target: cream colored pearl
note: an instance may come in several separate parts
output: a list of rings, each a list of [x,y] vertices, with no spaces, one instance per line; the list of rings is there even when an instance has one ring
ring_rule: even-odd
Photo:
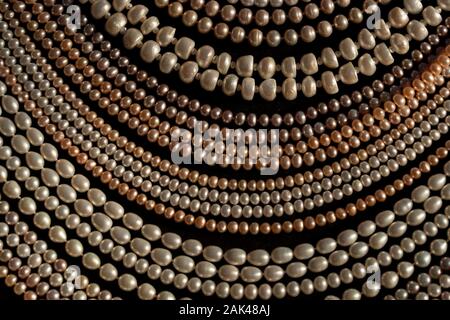
[[[272,101],[276,98],[276,94],[277,86],[275,79],[267,79],[262,82],[259,87],[259,92],[262,98],[268,101]]]
[[[128,11],[127,15],[128,21],[130,24],[134,25],[145,20],[146,16],[148,12],[149,11],[147,7],[143,5],[135,5]]]
[[[109,34],[113,36],[117,36],[125,27],[127,23],[127,19],[125,15],[121,13],[118,12],[109,17],[105,25],[105,29]]]
[[[192,61],[189,61],[182,64],[179,71],[180,79],[185,83],[192,83],[194,80],[199,70],[199,68],[198,64]]]
[[[195,43],[192,39],[185,37],[181,37],[177,42],[174,49],[175,49],[175,53],[181,58],[185,60],[187,60],[195,47]]]
[[[248,78],[244,78],[242,82],[241,92],[243,99],[249,101],[253,100],[253,99],[255,92],[255,80],[256,79],[247,77]]]
[[[164,26],[166,27],[162,27],[158,32],[156,36],[156,40],[159,44],[160,46],[165,47],[169,45],[174,39],[175,34],[176,30],[175,28],[168,26]]]
[[[339,90],[336,79],[334,75],[331,71],[327,71],[323,73],[322,72],[321,78],[323,87],[325,91],[329,94],[336,94]]]
[[[150,63],[154,61],[158,56],[160,52],[160,47],[158,43],[152,40],[149,40],[144,43],[140,50],[140,55],[143,60],[148,63]]]

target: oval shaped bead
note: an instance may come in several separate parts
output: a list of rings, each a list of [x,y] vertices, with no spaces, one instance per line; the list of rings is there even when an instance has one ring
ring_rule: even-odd
[[[122,245],[127,244],[131,239],[131,235],[129,231],[122,227],[116,226],[112,228],[110,232],[113,239],[113,240]]]
[[[82,260],[83,264],[87,269],[91,270],[95,270],[100,268],[101,266],[101,260],[95,253],[89,252],[85,254],[84,253]]]
[[[84,176],[79,174],[75,174],[71,179],[71,184],[74,189],[78,192],[82,193],[87,192],[90,188],[90,181]]]
[[[128,213],[123,216],[123,222],[125,226],[129,229],[136,231],[140,230],[142,228],[143,224],[143,219],[139,216],[136,214],[132,213]]]
[[[433,196],[429,198],[424,202],[424,208],[427,213],[429,213],[433,214],[440,210],[442,206],[442,200],[441,198],[436,196]]]
[[[257,282],[261,279],[263,275],[262,271],[258,268],[256,267],[248,266],[243,268],[242,268],[240,276],[242,280],[246,281],[244,282],[252,283]]]
[[[63,243],[67,241],[67,235],[65,229],[59,226],[54,226],[49,229],[49,236],[50,240],[56,243]]]
[[[65,184],[60,184],[62,185],[58,185],[57,190],[57,194],[59,198],[63,201],[67,203],[72,203],[76,200],[77,196],[77,194],[75,190],[70,186]]]
[[[44,140],[44,136],[43,135],[40,131],[35,128],[28,128],[26,132],[26,135],[31,144],[35,146],[39,146],[43,144]]]
[[[286,78],[295,78],[297,74],[297,70],[295,58],[293,57],[286,57],[288,58],[284,58],[281,64],[281,70],[283,74]]]
[[[369,240],[369,244],[371,248],[378,250],[384,247],[386,244],[388,240],[388,237],[386,233],[382,232],[379,232],[372,235]]]
[[[363,242],[355,242],[354,244],[350,246],[349,254],[354,258],[357,259],[364,257],[368,252],[369,248],[367,244]]]
[[[101,19],[108,14],[110,9],[111,9],[111,5],[108,1],[104,0],[96,0],[98,1],[94,1],[91,6],[91,13],[94,18],[98,20]]]
[[[334,266],[341,266],[348,262],[349,257],[347,253],[343,250],[337,250],[330,254],[329,259],[330,264]]]
[[[156,241],[160,239],[161,237],[161,230],[158,226],[151,224],[147,224],[142,227],[141,231],[145,238],[149,240],[150,241]]]
[[[423,223],[426,217],[426,212],[420,209],[414,209],[407,215],[406,220],[407,223],[412,226],[417,226]]]
[[[42,156],[41,155],[37,153],[32,151],[33,152],[28,152],[25,156],[26,161],[29,168],[33,170],[42,170],[44,167],[45,162]]]
[[[246,259],[246,254],[244,250],[237,248],[232,248],[234,249],[227,250],[224,255],[224,259],[229,263],[233,265],[242,265],[245,263]]]
[[[247,258],[248,261],[252,264],[256,266],[264,266],[268,264],[270,260],[270,256],[268,252],[265,250],[261,249],[257,249],[252,251],[248,253]]]
[[[5,111],[10,114],[14,114],[18,112],[19,106],[17,99],[12,96],[8,95],[4,95],[1,100],[2,108]]]
[[[328,267],[328,263],[327,259],[321,256],[319,256],[311,259],[308,264],[308,269],[315,273],[318,273],[323,271]]]
[[[201,254],[203,248],[201,242],[197,240],[193,239],[189,239],[185,241],[184,241],[182,245],[182,249],[187,255],[192,256],[197,256]]]
[[[315,251],[314,247],[310,244],[306,243],[302,244],[301,244],[295,247],[294,252],[294,256],[299,260],[305,260],[309,259],[314,255]]]
[[[106,196],[102,190],[96,188],[92,188],[87,192],[87,196],[89,200],[94,206],[98,206],[99,207],[105,205],[106,201]]]
[[[94,209],[91,203],[88,201],[84,199],[77,199],[74,204],[74,206],[76,213],[82,217],[88,217],[92,215],[94,210]]]
[[[206,261],[200,261],[200,262],[196,264],[195,270],[197,275],[201,278],[209,278],[214,277],[217,271],[216,266],[210,262]]]
[[[71,163],[68,161],[64,159],[61,159],[56,161],[55,168],[59,175],[64,178],[69,179],[75,174],[75,166]]]
[[[164,245],[168,248],[173,250],[178,249],[181,245],[182,241],[180,236],[178,234],[172,233],[166,233],[162,235],[161,240]]]
[[[140,28],[141,32],[145,35],[152,33],[158,27],[160,23],[158,18],[156,16],[152,16],[148,18],[142,23],[142,24]]]
[[[388,227],[395,219],[395,214],[391,211],[387,210],[380,213],[375,217],[375,221],[376,223],[379,227],[384,228]]]
[[[396,238],[400,237],[405,233],[407,229],[407,224],[402,221],[396,221],[388,228],[387,232],[390,237],[392,237]]]
[[[162,248],[156,248],[151,251],[151,257],[154,262],[161,266],[165,266],[169,265],[172,261],[172,255],[170,251],[166,249]]]
[[[415,203],[422,203],[427,199],[429,198],[430,194],[430,190],[428,187],[424,186],[421,186],[417,187],[412,191],[411,198]]]
[[[92,215],[92,223],[97,230],[104,233],[109,231],[112,227],[113,223],[110,217],[102,213],[96,213]]]
[[[220,247],[216,246],[208,246],[204,248],[203,254],[204,258],[208,261],[213,262],[217,262],[221,260],[223,255],[223,251]]]
[[[358,238],[358,233],[353,230],[349,230],[351,229],[347,230],[346,230],[340,233],[337,238],[337,243],[341,246],[345,247],[349,246],[355,242]]]
[[[424,19],[428,25],[430,25],[434,27],[439,25],[442,21],[442,17],[438,10],[432,6],[427,6],[423,11],[423,15]]]
[[[293,262],[288,265],[286,269],[286,273],[289,277],[294,278],[299,278],[306,274],[307,270],[307,268],[305,264],[301,262]]]
[[[30,147],[30,143],[28,141],[24,136],[20,135],[16,135],[12,137],[11,141],[11,145],[15,151],[16,151],[20,154],[25,154],[29,151]]]
[[[331,238],[325,238],[320,240],[319,240],[316,246],[317,251],[322,254],[326,254],[330,253],[336,249],[337,245],[335,240]]]
[[[293,257],[293,253],[291,249],[287,247],[278,247],[272,251],[271,257],[273,262],[275,262],[277,264],[283,264],[287,263],[291,261]]]
[[[191,258],[187,256],[180,255],[180,256],[175,257],[173,261],[173,264],[176,270],[183,273],[189,273],[194,270],[195,264],[194,260]]]
[[[239,276],[239,269],[236,267],[232,265],[224,265],[219,268],[219,272],[218,273],[220,278],[225,281],[229,282],[233,282],[237,280]]]
[[[116,202],[112,201],[109,201],[105,203],[104,207],[105,213],[113,219],[121,219],[124,214],[124,209],[121,205]]]
[[[276,265],[268,265],[264,270],[264,276],[266,280],[270,282],[274,282],[278,281],[282,279],[284,275],[284,271],[280,266]]]
[[[409,42],[407,38],[401,34],[395,33],[390,39],[390,43],[393,50],[397,53],[403,55],[409,52]]]

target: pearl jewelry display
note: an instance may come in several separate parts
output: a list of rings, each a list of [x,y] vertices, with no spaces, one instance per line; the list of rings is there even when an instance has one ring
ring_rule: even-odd
[[[146,18],[148,9],[141,5],[131,8],[127,17],[119,12],[126,8],[122,6],[113,6],[106,0],[95,0],[91,6],[92,15],[98,19],[110,14],[111,7],[118,12],[110,16],[106,25],[106,30],[113,35],[123,33],[124,46],[129,50],[139,46],[142,59],[149,64],[159,60],[160,71],[167,74],[173,70],[178,71],[182,82],[190,83],[197,79],[205,90],[212,91],[220,84],[225,95],[234,95],[240,89],[243,100],[252,100],[258,91],[264,100],[272,101],[276,98],[277,92],[282,92],[285,99],[292,100],[297,99],[297,91],[301,91],[307,97],[315,96],[317,88],[323,87],[327,94],[336,94],[340,90],[337,81],[341,80],[344,84],[355,84],[358,80],[358,72],[371,77],[375,72],[377,62],[389,66],[395,61],[389,49],[384,43],[376,45],[374,35],[385,40],[391,38],[392,52],[405,55],[409,49],[408,39],[423,40],[427,35],[426,27],[416,20],[409,21],[408,14],[399,7],[394,8],[389,15],[393,20],[388,24],[381,20],[381,28],[372,35],[366,28],[359,34],[360,40],[356,43],[350,38],[344,39],[339,45],[339,50],[336,54],[330,47],[324,48],[320,61],[311,53],[306,54],[298,61],[293,57],[286,57],[280,65],[271,57],[266,57],[256,64],[252,55],[244,55],[233,61],[231,55],[227,53],[216,55],[213,47],[206,45],[197,50],[192,39],[183,36],[178,41],[175,37],[175,28],[167,26],[160,26],[157,17]],[[423,12],[425,23],[436,27],[442,20],[439,10],[429,5]],[[339,69],[339,76],[330,71],[323,72],[318,83],[311,75],[317,73],[321,63],[330,68],[339,68],[338,57],[342,57],[348,62]],[[375,61],[370,54],[363,55],[358,62],[359,68],[355,68],[351,62],[358,57],[358,50],[360,46],[365,49],[374,51]],[[407,22],[408,38],[399,33],[390,37],[389,24],[399,28],[406,27]],[[287,78],[280,87],[273,77],[278,69]],[[257,70],[263,80],[258,87],[251,75]],[[162,54],[161,49],[173,43],[175,53],[169,52]],[[178,58],[188,60],[191,54],[196,56],[197,62],[188,61],[181,64],[177,63]],[[125,30],[128,22],[134,25],[143,21],[141,31],[133,27]],[[301,70],[306,77],[300,83],[296,83],[297,71]],[[207,69],[215,60],[217,64],[217,70],[209,69],[199,74],[199,68]],[[155,33],[155,40],[149,40],[144,43],[144,35]],[[410,12],[416,13],[422,10],[420,2],[420,7],[409,8]],[[235,66],[237,75],[228,73],[229,68]],[[220,74],[227,75],[220,83],[219,81]]]
[[[189,96],[177,94],[179,84],[160,84],[158,68],[148,61],[131,63],[140,53],[127,44],[141,37],[136,28],[154,28],[145,35],[156,40],[141,40],[141,53],[147,41],[165,42],[159,46],[177,51],[177,38],[167,41],[169,26],[159,26],[157,15],[142,4],[132,6],[130,0],[95,0],[82,10],[79,29],[70,28],[65,4],[55,0],[0,0],[0,283],[25,300],[48,299],[99,300],[122,299],[160,300],[213,298],[238,300],[301,299],[307,296],[328,300],[393,299],[450,299],[450,260],[448,253],[450,206],[450,170],[448,133],[450,104],[450,43],[448,36],[450,1],[441,0],[420,9],[415,1],[404,1],[395,8],[390,1],[379,1],[379,6],[388,13],[384,31],[406,32],[412,48],[391,55],[390,71],[370,85],[359,86],[362,76],[348,85],[354,92],[337,100],[327,96],[314,108],[283,116],[277,113],[256,115],[250,111],[232,113],[206,105],[205,86],[193,91],[188,83]],[[198,120],[203,129],[226,130],[231,125],[280,129],[280,171],[271,177],[259,177],[260,164],[207,164],[196,167],[173,163],[169,155],[176,148],[170,133],[186,128],[191,135]],[[153,4],[186,23],[196,11],[223,18],[223,23],[237,19],[243,29],[255,24],[282,26],[281,11],[303,12],[309,20],[319,19],[317,10],[333,16],[333,4],[356,16],[352,1],[241,1],[239,15],[234,15],[238,0],[220,4],[214,1],[155,0]],[[127,19],[116,35],[124,38],[123,49],[111,38],[112,17],[120,13]],[[375,288],[368,284],[373,270],[379,270],[380,281]],[[250,101],[239,84],[234,98]],[[195,23],[198,29],[211,23],[202,18]],[[263,81],[256,90],[267,101],[277,100],[260,92]],[[105,30],[92,25],[105,18]],[[283,74],[283,64],[277,64],[274,73]],[[373,31],[384,45],[383,31]],[[226,170],[245,174],[239,177],[229,176]],[[308,97],[294,96],[299,106]],[[301,57],[294,66],[303,73]],[[405,28],[413,20],[423,25]],[[385,64],[376,48],[377,63]],[[200,81],[208,69],[193,77]],[[274,51],[274,62],[284,58]],[[193,56],[203,56],[200,46]],[[250,69],[260,73],[257,64]],[[71,279],[74,268],[80,272]],[[290,22],[301,26],[301,19]],[[233,68],[239,68],[239,56]],[[217,65],[218,55],[211,62]],[[379,77],[367,74],[368,79]]]

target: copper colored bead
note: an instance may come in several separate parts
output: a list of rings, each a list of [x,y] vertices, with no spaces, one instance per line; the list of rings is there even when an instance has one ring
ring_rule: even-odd
[[[249,226],[248,226],[247,222],[240,222],[239,225],[238,230],[239,228],[239,233],[243,235],[247,234],[249,230]]]
[[[134,201],[136,198],[138,194],[137,190],[135,189],[130,189],[132,190],[128,190],[126,195],[128,200],[130,201]]]
[[[269,234],[271,230],[270,224],[266,222],[260,225],[260,232],[263,234]]]
[[[347,214],[344,209],[340,208],[339,207],[336,211],[336,217],[341,220],[345,219],[347,215]]]
[[[219,221],[216,226],[216,228],[219,233],[223,233],[227,231],[227,225],[225,221]]]
[[[272,233],[277,234],[278,234],[282,231],[282,227],[280,223],[276,222],[272,224],[271,229]]]
[[[333,224],[332,223],[336,222],[336,214],[334,212],[330,211],[326,213],[326,219],[329,224]]]
[[[316,216],[315,220],[317,225],[321,227],[325,226],[327,224],[327,220],[325,216],[322,214],[320,214]]]
[[[316,223],[313,217],[309,216],[307,217],[306,217],[304,221],[304,225],[306,229],[311,230],[315,228],[316,227]]]
[[[250,224],[249,230],[252,235],[255,235],[259,233],[259,224],[255,222],[254,222]]]
[[[214,232],[216,229],[216,224],[215,220],[211,219],[207,221],[206,225],[206,229],[210,232]]]
[[[166,208],[164,211],[164,216],[166,219],[170,219],[174,218],[176,213],[175,212],[174,208]]]
[[[284,233],[291,233],[293,230],[293,224],[289,221],[284,221],[282,225],[282,229]]]
[[[188,224],[187,220],[185,220],[185,213],[183,211],[179,210],[175,212],[174,216],[174,220],[179,223],[179,222],[183,222],[183,220]]]
[[[101,176],[100,174],[100,179],[102,183],[106,184],[110,182],[112,178],[112,174],[110,172],[106,171],[104,172],[102,172]],[[78,155],[77,157],[77,163],[78,161]]]
[[[118,191],[120,195],[124,195],[128,192],[129,188],[129,186],[125,183],[121,183],[119,186]]]
[[[204,228],[204,227],[206,223],[205,218],[202,216],[200,216],[195,219],[195,226],[200,229]]]
[[[164,213],[165,209],[165,206],[162,204],[156,204],[155,207],[155,212],[160,215]]]

